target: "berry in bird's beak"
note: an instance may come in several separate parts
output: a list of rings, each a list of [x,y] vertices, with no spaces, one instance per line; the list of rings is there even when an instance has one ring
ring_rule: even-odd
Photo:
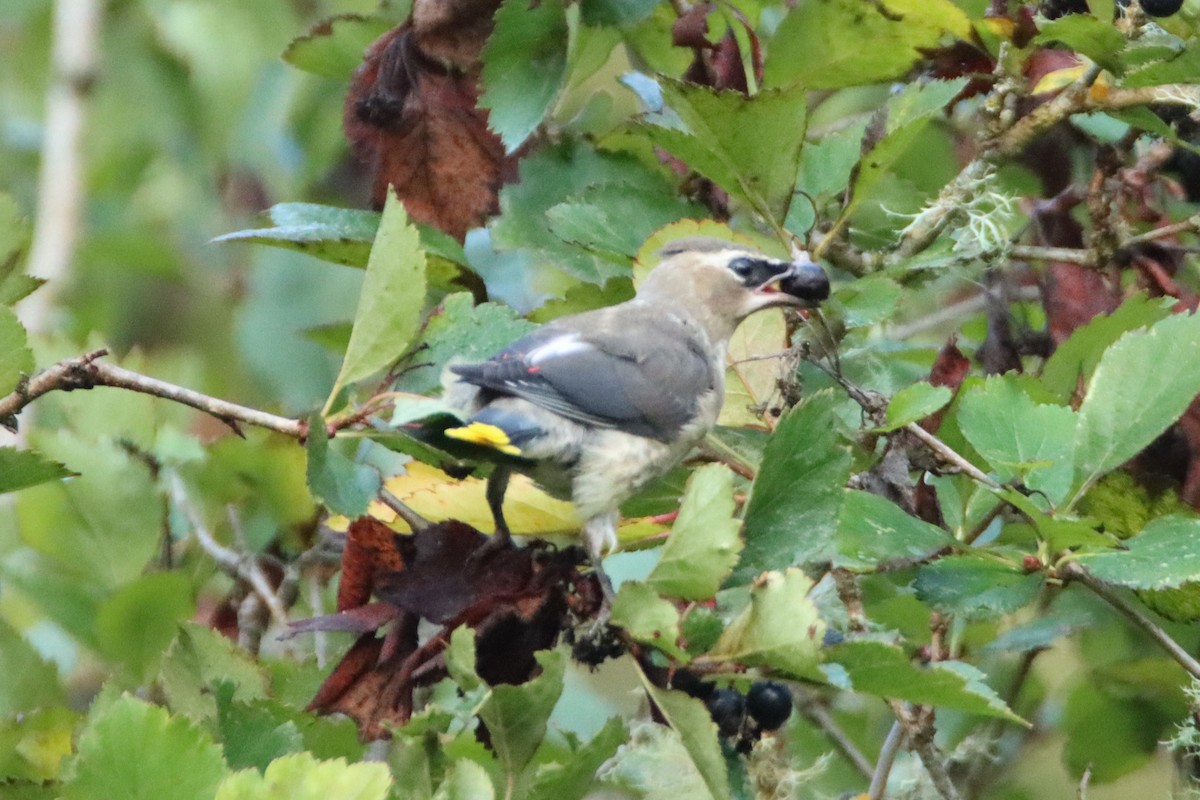
[[[789,271],[779,282],[780,290],[809,304],[814,306],[827,299],[830,294],[830,285],[828,277],[821,267],[808,259],[806,255],[802,255],[798,260],[793,262]]]

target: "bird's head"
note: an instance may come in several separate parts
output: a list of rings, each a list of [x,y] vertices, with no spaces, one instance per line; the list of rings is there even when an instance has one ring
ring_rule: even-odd
[[[678,239],[660,250],[662,261],[648,274],[638,291],[639,298],[662,300],[682,304],[714,330],[727,327],[729,331],[749,315],[763,309],[782,306],[815,307],[829,296],[830,284],[824,270],[806,257],[796,261],[783,261],[731,242],[704,237]]]

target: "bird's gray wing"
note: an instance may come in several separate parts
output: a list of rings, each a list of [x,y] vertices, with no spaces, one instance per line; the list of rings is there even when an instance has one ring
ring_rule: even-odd
[[[452,368],[462,379],[498,394],[520,397],[572,420],[669,441],[696,414],[699,398],[715,386],[716,377],[700,342],[687,328],[674,321],[625,309],[625,313],[579,315],[562,324],[552,323],[510,345],[487,362]]]

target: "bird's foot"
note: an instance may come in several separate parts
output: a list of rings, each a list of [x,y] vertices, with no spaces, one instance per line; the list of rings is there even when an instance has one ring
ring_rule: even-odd
[[[499,529],[482,544],[473,550],[464,562],[469,569],[475,569],[484,564],[496,553],[513,548],[513,539],[508,529]]]

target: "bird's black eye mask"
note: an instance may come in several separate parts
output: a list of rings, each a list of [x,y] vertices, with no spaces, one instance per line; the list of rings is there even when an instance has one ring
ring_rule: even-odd
[[[790,264],[778,261],[745,257],[738,257],[729,262],[728,267],[740,280],[746,288],[757,288],[788,273],[791,268]]]

